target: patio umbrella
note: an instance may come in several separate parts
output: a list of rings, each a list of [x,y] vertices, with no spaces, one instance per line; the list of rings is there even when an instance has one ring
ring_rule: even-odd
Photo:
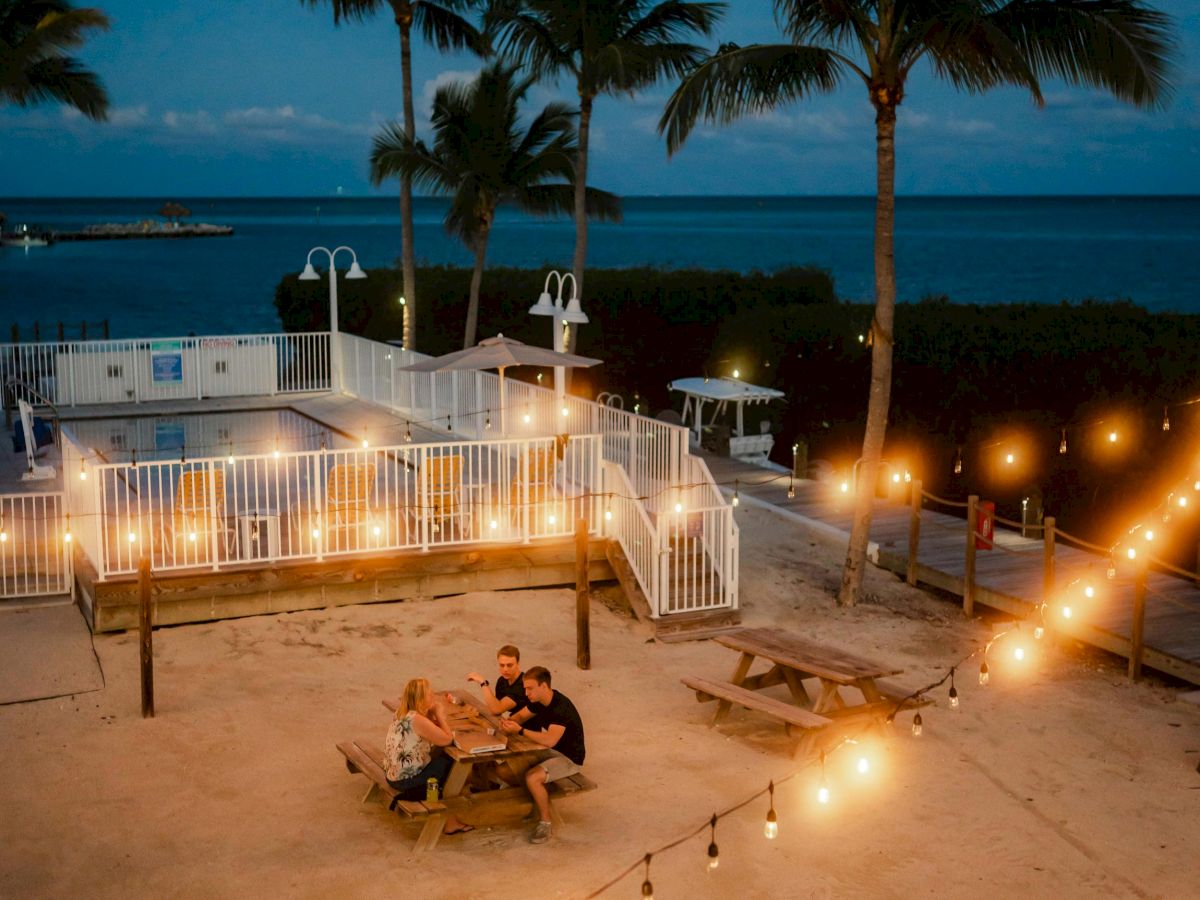
[[[505,369],[510,366],[530,365],[541,366],[588,367],[600,364],[602,360],[552,350],[526,344],[499,334],[495,337],[483,339],[476,346],[418,362],[400,369],[402,371],[431,373],[441,371],[499,369],[500,426],[501,434],[506,434],[505,397]]]

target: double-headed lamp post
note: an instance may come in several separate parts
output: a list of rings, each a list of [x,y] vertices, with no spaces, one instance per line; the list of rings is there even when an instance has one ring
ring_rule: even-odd
[[[564,338],[564,324],[585,324],[590,320],[582,310],[576,292],[576,283],[572,273],[561,274],[552,270],[546,278],[544,289],[535,305],[530,308],[529,313],[533,315],[553,316],[553,349],[557,352],[564,352],[566,342]],[[555,391],[557,404],[561,406],[565,396],[565,367],[555,365]],[[568,278],[571,283],[570,295],[564,308],[563,296],[564,284]],[[552,279],[556,281],[556,295],[552,300],[549,290]]]
[[[319,280],[319,276],[311,262],[312,255],[320,251],[329,257],[330,346],[331,386],[333,390],[339,391],[343,388],[341,347],[339,334],[338,313],[337,275],[334,263],[336,255],[343,250],[350,253],[352,262],[346,275],[346,279],[365,279],[368,275],[360,268],[355,252],[347,246],[340,246],[332,250],[319,245],[309,251],[304,269],[298,278],[305,281]]]

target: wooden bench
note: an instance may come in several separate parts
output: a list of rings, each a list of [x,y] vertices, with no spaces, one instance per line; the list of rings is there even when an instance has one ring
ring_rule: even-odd
[[[387,807],[409,822],[428,821],[430,816],[438,816],[436,828],[425,828],[418,839],[415,851],[432,849],[441,833],[440,817],[450,811],[469,819],[473,825],[496,824],[517,819],[533,810],[533,801],[524,787],[512,787],[475,793],[468,793],[431,802],[401,800],[397,791],[388,784],[383,765],[383,749],[376,740],[358,739],[335,745],[344,757],[347,770],[352,774],[363,774],[371,784],[362,799],[364,803],[377,798],[386,798]],[[596,789],[597,784],[580,772],[546,785],[550,798],[555,800]],[[562,824],[557,812],[552,806],[552,814],[557,824]]]
[[[830,725],[832,720],[821,714],[817,714],[792,704],[740,687],[728,682],[715,681],[697,676],[685,676],[680,681],[697,692],[697,699],[702,702],[717,700],[721,701],[710,727],[717,723],[731,704],[758,710],[773,716],[798,729],[817,729]]]

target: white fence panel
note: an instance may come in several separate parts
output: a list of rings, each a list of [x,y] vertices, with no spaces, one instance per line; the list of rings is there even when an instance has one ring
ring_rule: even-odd
[[[10,598],[65,594],[72,590],[72,573],[69,546],[62,538],[64,496],[61,492],[0,495],[0,598]]]

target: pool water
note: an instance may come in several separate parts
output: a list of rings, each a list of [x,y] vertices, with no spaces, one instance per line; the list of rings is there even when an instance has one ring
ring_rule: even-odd
[[[64,427],[78,442],[96,453],[100,461],[110,463],[188,459],[271,454],[277,449],[283,452],[320,450],[323,441],[327,449],[349,448],[351,440],[315,420],[289,409],[258,410],[178,415],[156,415],[72,420],[64,423]]]

